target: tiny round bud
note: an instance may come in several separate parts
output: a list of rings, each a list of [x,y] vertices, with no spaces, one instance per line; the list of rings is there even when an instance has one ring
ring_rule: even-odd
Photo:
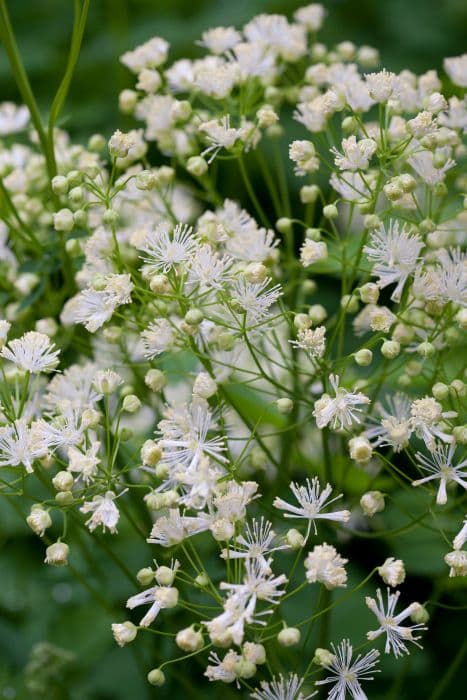
[[[336,219],[338,216],[338,210],[336,205],[333,204],[329,204],[323,207],[323,216],[328,219],[333,220],[331,219]]]
[[[293,549],[301,549],[305,545],[306,541],[304,537],[297,529],[291,529],[286,533],[285,540],[289,547]]]
[[[199,156],[193,156],[188,159],[186,166],[187,171],[192,175],[196,177],[200,177],[206,174],[208,170],[208,163],[203,157]]]
[[[379,297],[380,291],[378,286],[374,283],[367,283],[359,288],[360,299],[366,304],[377,304]]]
[[[138,629],[131,621],[127,621],[123,623],[115,623],[111,626],[113,635],[115,640],[120,647],[122,647],[126,644],[131,642],[136,638]]]
[[[169,292],[171,287],[169,281],[165,275],[161,274],[158,274],[151,277],[149,284],[151,291],[157,294],[165,294]]]
[[[455,397],[465,397],[467,393],[467,385],[461,379],[456,379],[451,382],[450,387],[450,393]]]
[[[157,369],[149,369],[145,376],[145,383],[153,392],[157,392],[161,391],[164,387],[166,383],[166,379],[164,373]]]
[[[192,111],[192,106],[188,100],[176,100],[173,104],[171,110],[171,117],[176,121],[187,121],[191,115]]]
[[[55,194],[60,195],[67,194],[69,185],[67,178],[61,175],[56,175],[58,176],[53,177],[51,183],[52,189]]]
[[[141,401],[137,396],[133,394],[128,394],[130,395],[125,396],[122,403],[122,409],[129,413],[135,413],[140,409],[141,405]]]
[[[314,653],[313,662],[317,665],[324,666],[328,666],[332,664],[336,656],[329,651],[329,650],[321,648],[317,648]]]
[[[249,661],[245,659],[241,659],[240,661],[236,662],[233,669],[236,675],[240,678],[247,679],[251,678],[255,675],[257,670],[256,665]]]
[[[147,675],[147,679],[150,684],[159,687],[163,686],[165,682],[165,675],[161,670],[157,668],[158,669],[152,669]]]
[[[245,642],[243,646],[243,655],[246,660],[256,665],[263,665],[266,661],[266,651],[263,645],[258,643],[249,642]]]
[[[385,504],[385,497],[383,493],[377,490],[366,492],[360,499],[360,505],[364,514],[369,517],[373,517],[376,513],[384,510]]]
[[[303,204],[307,204],[316,202],[320,193],[320,188],[316,185],[306,185],[300,188],[300,200]]]
[[[235,531],[233,523],[223,518],[220,518],[211,524],[210,530],[215,540],[220,541],[225,541],[230,540],[233,536]]]
[[[341,298],[340,304],[345,313],[351,314],[357,312],[359,307],[357,296],[349,294],[344,294]]]
[[[135,185],[138,190],[145,191],[151,191],[157,186],[158,180],[157,176],[155,172],[150,170],[143,170],[136,175],[135,181]]]
[[[195,584],[203,588],[209,585],[209,581],[210,581],[209,577],[205,572],[201,572],[195,579]]]
[[[68,232],[72,230],[74,225],[74,218],[71,209],[64,208],[53,214],[53,224],[56,231],[64,232]]]
[[[232,334],[224,332],[219,334],[217,338],[217,344],[221,350],[228,351],[232,350],[235,344],[235,338]]]
[[[155,574],[155,578],[158,584],[162,586],[171,586],[175,579],[176,571],[169,567],[165,566],[161,566],[156,569]]]
[[[57,491],[69,491],[73,485],[74,481],[73,476],[70,472],[66,471],[59,471],[52,480],[52,484]]]
[[[381,223],[381,221],[379,217],[375,214],[369,214],[364,217],[364,225],[365,229],[370,230],[374,230],[380,227]]]
[[[58,541],[46,548],[46,557],[44,563],[54,566],[64,566],[68,564],[69,548],[67,544]]]
[[[294,326],[299,330],[303,330],[308,328],[312,325],[312,321],[309,316],[309,315],[302,313],[297,313],[294,318]]]
[[[155,573],[150,567],[146,567],[139,570],[136,575],[136,578],[139,584],[143,586],[149,586],[155,578]]]
[[[120,92],[118,99],[119,108],[122,113],[127,114],[131,114],[133,111],[137,103],[138,97],[137,93],[133,90],[129,89],[125,89]]]
[[[296,645],[300,642],[301,634],[299,628],[290,627],[286,627],[278,633],[277,638],[279,644],[284,647],[288,647]]]
[[[72,491],[67,490],[65,491],[61,491],[57,492],[55,496],[55,500],[59,506],[64,506],[70,505],[74,502],[74,497]]]
[[[200,372],[197,376],[193,386],[193,395],[206,399],[210,398],[212,396],[216,393],[218,388],[217,384],[213,378],[211,378],[209,374],[205,372]]]
[[[261,263],[250,263],[245,270],[244,275],[246,280],[251,283],[258,283],[262,282],[266,279],[268,275],[268,271],[265,265]]]
[[[305,232],[305,235],[307,239],[313,241],[317,241],[317,242],[321,240],[321,230],[318,228],[307,228]]]
[[[399,355],[400,351],[400,344],[396,341],[393,340],[391,341],[386,340],[382,345],[381,350],[381,354],[387,359],[394,359]]]
[[[371,364],[373,357],[372,351],[366,348],[362,348],[354,354],[354,359],[357,365],[362,366],[368,366]]]
[[[88,141],[88,149],[94,152],[98,152],[102,151],[105,147],[106,141],[103,135],[99,134],[93,134]]]
[[[132,429],[128,427],[122,427],[119,432],[119,438],[122,442],[126,442],[132,438],[134,433]]]
[[[278,411],[283,414],[288,414],[293,410],[293,406],[294,406],[293,402],[290,398],[284,397],[275,401]]]
[[[439,401],[441,401],[447,398],[449,394],[449,387],[445,384],[441,382],[438,382],[432,386],[432,393],[433,397]]]
[[[290,232],[292,228],[293,224],[293,223],[290,218],[284,217],[280,218],[276,221],[276,229],[281,233],[286,234]]]
[[[175,640],[178,647],[183,651],[189,653],[194,652],[202,648],[204,643],[202,632],[195,630],[193,625],[178,632]]]
[[[82,424],[85,428],[89,428],[93,429],[97,428],[101,420],[101,416],[100,412],[95,409],[89,408],[83,410],[82,417]]]
[[[104,212],[103,217],[103,223],[109,226],[115,226],[118,224],[119,220],[119,214],[116,210],[109,208]]]
[[[349,134],[357,133],[359,128],[358,122],[355,117],[348,116],[343,119],[342,124],[342,129],[344,133]]]
[[[410,618],[414,623],[419,624],[425,624],[429,621],[430,617],[429,613],[424,606],[418,603],[412,603],[412,612]]]
[[[378,567],[378,573],[386,584],[395,587],[401,584],[405,579],[406,574],[403,560],[397,560],[392,557],[386,559],[382,566]]]
[[[455,426],[452,431],[452,434],[457,443],[462,444],[467,444],[467,425],[462,425],[464,426]]]
[[[77,257],[82,254],[82,250],[81,246],[80,239],[76,238],[69,238],[65,243],[65,249],[69,256],[73,257]]]
[[[424,341],[418,345],[417,348],[417,353],[423,357],[431,357],[435,352],[435,348],[433,344],[427,341]]]
[[[313,325],[318,325],[322,323],[327,317],[327,313],[324,307],[320,304],[316,304],[309,307],[308,315],[312,321]]]
[[[190,325],[196,326],[200,324],[204,317],[203,313],[201,310],[193,308],[188,311],[187,312],[184,317],[184,320]]]

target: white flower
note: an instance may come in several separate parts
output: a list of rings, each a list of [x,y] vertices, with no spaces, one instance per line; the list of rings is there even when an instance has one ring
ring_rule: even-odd
[[[192,235],[192,228],[184,224],[177,224],[171,235],[165,226],[160,226],[146,235],[145,247],[141,250],[147,255],[143,259],[147,265],[147,269],[152,272],[160,272],[167,273],[176,266],[187,261],[194,252],[197,245],[197,241]]]
[[[241,135],[240,129],[230,128],[230,116],[226,115],[219,119],[215,119],[204,122],[199,125],[198,130],[202,133],[206,134],[206,137],[210,145],[200,154],[203,156],[211,154],[207,163],[211,163],[221,149],[225,148],[228,150],[232,148]]]
[[[117,644],[121,647],[135,639],[137,635],[137,628],[131,621],[127,621],[123,623],[113,623],[111,626],[113,635]]]
[[[315,685],[321,685],[331,683],[335,684],[328,694],[328,700],[345,700],[348,692],[354,700],[366,700],[367,696],[363,691],[360,682],[374,679],[369,673],[374,672],[374,668],[378,662],[379,652],[373,649],[364,656],[358,655],[356,659],[352,662],[352,655],[353,649],[349,640],[344,639],[337,647],[333,643],[331,645],[333,652],[331,659],[328,663],[323,663],[324,667],[333,674],[321,681],[317,681]]]
[[[300,249],[300,261],[304,267],[308,267],[313,264],[327,259],[328,253],[327,244],[323,241],[314,241],[310,239],[306,239]]]
[[[245,324],[246,328],[250,328],[262,322],[268,317],[270,308],[277,300],[282,293],[280,285],[269,287],[271,279],[267,278],[262,283],[251,283],[242,277],[236,280],[232,286],[231,293],[232,302],[245,314]]]
[[[332,488],[328,483],[322,491],[318,478],[314,477],[311,481],[307,478],[306,485],[301,486],[292,482],[290,485],[291,490],[298,502],[299,506],[292,505],[277,496],[273,503],[274,507],[286,511],[283,517],[290,518],[301,518],[309,521],[307,538],[312,524],[316,535],[316,520],[323,519],[339,522],[347,522],[350,517],[350,512],[346,510],[330,512],[320,512],[325,508],[343,496],[341,495],[328,499],[332,492]]]
[[[220,681],[226,683],[232,683],[237,677],[234,671],[235,665],[241,661],[242,657],[233,650],[229,650],[222,661],[215,652],[211,652],[209,656],[210,665],[208,665],[204,674],[208,679],[210,681]]]
[[[311,141],[300,140],[294,140],[289,147],[289,157],[296,165],[294,173],[301,176],[315,171],[319,169],[319,162],[314,145]]]
[[[463,522],[462,528],[456,536],[453,541],[453,549],[457,550],[461,549],[467,540],[467,515],[466,515]]]
[[[18,106],[11,102],[4,102],[0,104],[0,136],[4,136],[22,131],[26,128],[30,117],[28,108],[24,105]]]
[[[220,289],[225,281],[229,280],[229,269],[234,261],[227,255],[222,256],[209,245],[205,244],[197,247],[193,256],[190,261],[188,277],[187,283],[189,287],[196,285],[201,293],[209,289]]]
[[[417,461],[421,469],[429,473],[427,477],[413,481],[412,485],[417,486],[436,479],[440,480],[436,501],[440,505],[446,504],[447,500],[447,483],[454,482],[467,489],[467,458],[455,466],[452,463],[457,444],[453,442],[449,445],[442,444],[434,445],[429,457],[427,457],[419,452],[416,455]]]
[[[326,10],[322,4],[318,3],[312,3],[302,7],[295,11],[294,16],[296,21],[306,26],[308,30],[316,32],[320,29],[327,14]]]
[[[421,150],[414,153],[408,160],[408,162],[411,166],[424,181],[428,186],[433,186],[443,181],[445,175],[448,170],[454,167],[456,163],[453,159],[449,158],[442,167],[439,168],[435,167],[433,160],[434,156],[432,152],[428,150]]]
[[[162,516],[154,524],[147,542],[153,544],[157,544],[165,547],[169,547],[180,543],[186,538],[207,530],[210,524],[207,517],[197,517],[181,516],[179,509],[170,509],[169,516]]]
[[[443,441],[449,443],[453,441],[452,436],[442,432],[438,425],[443,418],[454,418],[458,414],[453,411],[443,411],[440,403],[430,396],[426,396],[422,398],[414,400],[411,405],[411,425],[417,436],[423,439],[428,448],[431,449],[435,446],[435,436]]]
[[[294,114],[295,120],[303,124],[307,129],[313,133],[318,133],[324,129],[329,115],[329,110],[324,96],[322,94],[310,101],[297,104],[297,108]]]
[[[205,59],[196,66],[194,85],[204,94],[215,99],[224,99],[230,94],[238,79],[238,70],[235,62],[224,62],[220,59],[212,60]]]
[[[378,573],[386,584],[394,587],[400,585],[405,579],[405,569],[403,561],[391,557],[386,559],[382,566],[378,567]]]
[[[455,84],[462,87],[467,87],[467,53],[460,56],[448,58],[444,58],[444,67],[452,81]]]
[[[223,549],[220,556],[224,559],[257,559],[264,569],[269,569],[269,564],[266,555],[275,551],[286,548],[285,545],[274,546],[274,542],[276,535],[272,528],[272,524],[261,516],[260,520],[254,519],[245,526],[244,534],[239,535],[235,540],[235,549]]]
[[[345,587],[347,580],[347,573],[344,567],[348,560],[341,557],[333,546],[324,543],[321,545],[316,545],[312,552],[309,552],[303,564],[307,570],[306,575],[307,580],[311,583],[320,582],[329,590],[339,587]]]
[[[58,364],[58,356],[60,352],[45,334],[34,331],[29,331],[19,338],[10,341],[8,345],[1,350],[0,355],[4,358],[12,362],[23,370],[35,374],[52,372]]]
[[[296,24],[289,24],[285,16],[274,14],[261,14],[253,18],[243,29],[245,37],[251,42],[258,42],[263,44],[283,58],[286,61],[296,61],[305,55],[307,49],[306,34],[304,27]]]
[[[408,443],[413,430],[411,419],[411,406],[410,401],[406,395],[399,392],[391,396],[387,396],[386,399],[387,408],[379,402],[375,404],[376,413],[380,416],[371,416],[367,419],[375,426],[366,430],[365,433],[374,446],[389,446],[393,448],[395,452],[400,452]]]
[[[379,277],[378,285],[381,289],[397,281],[397,285],[391,297],[392,301],[399,301],[404,286],[410,274],[415,270],[421,249],[424,245],[422,240],[418,234],[412,234],[407,231],[405,225],[399,228],[399,221],[390,219],[387,229],[382,223],[378,231],[371,233],[369,244],[364,247],[364,252],[374,265],[372,275]]]
[[[85,502],[80,511],[84,513],[92,513],[91,517],[85,522],[92,533],[98,526],[102,526],[104,533],[107,527],[111,533],[115,534],[117,531],[116,527],[120,516],[119,511],[114,501],[117,497],[113,491],[107,491],[104,496],[98,495],[94,497],[92,501]]]
[[[261,690],[257,689],[249,696],[255,700],[307,700],[317,694],[318,690],[305,696],[301,691],[304,679],[295,674],[291,674],[287,676],[279,675],[268,682],[264,681],[260,682]]]
[[[155,37],[137,47],[133,51],[129,51],[123,54],[119,60],[134,73],[140,73],[143,69],[156,67],[164,63],[167,57],[169,46],[168,42],[164,39],[159,37]]]
[[[343,155],[335,148],[330,149],[335,157],[335,165],[341,170],[347,171],[364,170],[368,168],[369,162],[376,150],[377,146],[376,142],[372,139],[365,138],[357,142],[355,135],[351,136],[342,140]]]
[[[458,550],[455,550],[445,555],[444,559],[446,563],[450,568],[449,577],[461,576],[467,576],[467,552]]]
[[[392,593],[387,588],[387,606],[385,609],[381,592],[378,588],[377,593],[377,603],[374,598],[367,597],[366,602],[367,606],[375,615],[380,625],[379,630],[367,632],[367,639],[373,640],[386,633],[385,654],[393,653],[397,657],[410,653],[405,643],[409,641],[422,648],[418,641],[419,637],[415,637],[413,632],[422,631],[428,629],[422,624],[417,624],[406,627],[400,624],[404,620],[412,615],[419,607],[419,603],[412,603],[401,612],[395,616],[395,609],[400,593],[399,591]]]
[[[321,398],[316,401],[313,413],[315,417],[318,428],[322,429],[330,424],[333,429],[346,429],[351,428],[354,422],[361,423],[358,414],[362,409],[356,408],[356,406],[370,404],[370,399],[361,392],[353,393],[339,386],[339,377],[335,375],[330,375],[330,382],[335,394],[334,399],[327,394],[323,394]]]
[[[89,449],[83,452],[73,445],[68,448],[68,470],[73,473],[77,473],[82,480],[86,484],[92,481],[96,475],[100,460],[97,455],[100,448],[100,442],[94,441]]]
[[[160,318],[152,322],[141,334],[141,338],[144,349],[144,355],[147,359],[151,359],[171,348],[174,344],[176,339],[176,330],[172,324],[166,318]]]
[[[198,44],[205,47],[214,54],[221,54],[235,47],[242,39],[241,34],[231,26],[229,27],[216,27],[203,32],[202,39]]]
[[[11,425],[0,427],[0,467],[5,466],[12,467],[23,465],[28,473],[33,473],[32,463],[37,458],[44,457],[47,453],[47,448],[39,438],[34,429],[28,426],[26,419],[20,418]]]
[[[397,98],[398,88],[398,79],[396,75],[383,69],[382,71],[364,75],[367,84],[370,96],[377,102],[383,103],[396,96]]]
[[[47,392],[45,396],[46,407],[55,409],[59,404],[65,400],[70,400],[75,407],[84,409],[93,407],[102,396],[93,388],[93,383],[96,366],[89,362],[87,362],[82,365],[73,364],[60,374],[55,374],[47,386]]]
[[[126,607],[130,609],[143,605],[150,605],[149,609],[140,622],[140,626],[147,627],[155,620],[161,609],[168,609],[176,606],[178,602],[178,591],[176,588],[167,586],[155,586],[131,597],[127,601]]]
[[[300,329],[298,332],[296,341],[289,341],[292,345],[305,351],[312,357],[317,358],[321,358],[325,351],[326,345],[325,334],[327,329],[323,326],[319,326],[314,329]]]

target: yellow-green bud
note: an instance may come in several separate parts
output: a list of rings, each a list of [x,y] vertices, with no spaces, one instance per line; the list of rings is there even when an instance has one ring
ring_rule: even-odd
[[[362,348],[354,354],[354,359],[357,365],[362,366],[368,366],[371,364],[373,357],[372,351],[366,348]]]
[[[293,409],[293,402],[290,398],[284,397],[280,398],[276,401],[276,405],[279,412],[283,414],[289,414]]]
[[[286,627],[278,633],[277,638],[279,644],[284,647],[288,647],[292,646],[297,645],[300,641],[301,634],[299,628],[290,627]]]
[[[165,675],[161,670],[157,668],[158,669],[152,669],[147,675],[147,679],[150,684],[159,687],[163,686],[165,682]]]

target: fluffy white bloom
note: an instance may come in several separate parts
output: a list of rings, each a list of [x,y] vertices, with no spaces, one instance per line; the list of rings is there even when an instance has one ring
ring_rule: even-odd
[[[435,436],[445,442],[449,443],[453,440],[451,436],[441,430],[438,426],[442,419],[455,417],[457,413],[453,411],[443,411],[440,403],[430,396],[426,396],[423,398],[414,400],[411,405],[411,421],[412,429],[416,432],[417,436],[423,439],[428,448],[431,449],[435,447]]]
[[[310,239],[306,239],[300,249],[300,261],[304,267],[308,267],[313,264],[327,259],[328,255],[327,244],[323,241],[314,241]]]
[[[403,561],[391,557],[386,559],[382,566],[378,567],[378,573],[386,584],[394,587],[401,584],[405,579],[405,569]]]
[[[462,87],[467,87],[467,53],[460,56],[448,58],[444,58],[444,67],[453,83]]]
[[[367,84],[370,96],[377,102],[383,103],[396,96],[398,92],[398,79],[396,75],[383,69],[382,71],[364,75]]]
[[[321,28],[327,13],[323,5],[319,3],[311,3],[311,4],[301,7],[293,13],[296,21],[306,26],[307,29],[311,31],[317,31]]]
[[[176,266],[187,261],[194,252],[198,244],[192,233],[192,227],[180,223],[176,226],[171,235],[165,226],[160,226],[146,235],[145,245],[143,249],[145,256],[143,259],[147,265],[147,269],[153,272],[162,272],[167,273]]]
[[[58,356],[60,352],[45,334],[34,331],[29,331],[19,338],[10,341],[8,345],[1,350],[0,355],[4,358],[12,362],[23,370],[35,374],[52,372],[58,365]]]
[[[83,409],[93,407],[102,396],[94,389],[93,383],[96,366],[88,361],[81,365],[74,364],[67,368],[63,373],[55,374],[47,386],[47,392],[45,396],[45,401],[48,408],[56,409],[57,405],[65,400],[70,400],[75,407]]]
[[[368,607],[375,615],[380,625],[379,629],[367,633],[367,638],[372,641],[382,635],[386,635],[385,654],[393,653],[397,657],[410,653],[405,643],[407,640],[422,648],[417,640],[421,637],[417,637],[412,633],[425,630],[427,628],[422,624],[416,624],[409,626],[404,626],[400,624],[402,622],[413,614],[419,607],[419,603],[413,603],[408,606],[396,616],[395,611],[400,592],[391,593],[387,588],[387,606],[385,607],[381,592],[378,588],[377,593],[377,602],[374,598],[366,597],[366,603]]]
[[[206,47],[212,54],[221,54],[234,48],[242,39],[241,35],[234,27],[230,26],[231,27],[216,27],[203,32],[202,39],[199,43],[200,45]]]
[[[444,559],[446,563],[450,568],[449,577],[463,576],[467,576],[467,552],[458,550],[455,550],[445,555]]]
[[[165,547],[169,547],[180,543],[186,538],[207,530],[209,527],[209,520],[205,517],[199,517],[181,516],[179,509],[170,509],[168,516],[163,516],[158,519],[151,530],[150,536],[147,541],[152,544],[157,544]]]
[[[294,140],[289,147],[289,157],[296,165],[295,174],[302,176],[315,171],[319,169],[319,162],[314,145],[311,141],[300,140]]]
[[[262,14],[257,16],[246,25],[243,30],[246,37],[250,42],[258,42],[263,44],[268,47],[286,61],[294,62],[301,58],[307,51],[306,37],[306,33],[303,26],[295,24],[289,24],[285,16],[272,14]]]
[[[85,522],[92,533],[98,526],[102,526],[104,533],[107,527],[113,535],[117,532],[116,528],[120,515],[117,507],[114,502],[117,497],[113,491],[107,491],[104,496],[100,495],[95,496],[92,501],[85,502],[80,511],[84,513],[92,513],[91,517]]]
[[[400,452],[408,443],[413,430],[411,418],[411,406],[409,398],[405,395],[399,392],[391,396],[386,396],[385,400],[387,408],[380,402],[375,404],[375,411],[378,416],[369,417],[368,421],[375,424],[366,430],[365,433],[374,446],[389,446],[396,452]]]
[[[319,133],[325,128],[327,119],[330,113],[324,96],[320,95],[312,100],[307,102],[298,103],[296,111],[294,113],[295,120],[301,123],[312,133]]]
[[[232,302],[238,307],[240,312],[245,314],[245,326],[249,328],[264,321],[270,314],[270,308],[277,300],[282,293],[280,285],[269,287],[270,279],[268,278],[260,283],[250,283],[243,277],[234,281],[231,290],[231,294]]]
[[[284,518],[297,518],[304,519],[309,521],[307,538],[312,524],[316,535],[316,520],[324,519],[339,522],[347,522],[350,517],[350,512],[346,510],[330,512],[321,512],[332,503],[341,498],[342,495],[337,496],[330,499],[332,488],[328,483],[322,491],[318,478],[314,477],[311,481],[308,478],[305,485],[301,485],[291,482],[290,487],[292,492],[299,504],[299,506],[292,505],[277,496],[273,503],[274,507],[284,511]]]
[[[86,485],[93,480],[98,470],[97,468],[100,462],[100,458],[97,456],[100,448],[100,442],[94,441],[89,449],[83,452],[75,446],[70,446],[68,449],[68,470],[73,473],[77,473],[79,479],[80,477]]]
[[[400,228],[399,221],[391,219],[387,227],[382,223],[379,229],[371,234],[369,244],[364,247],[364,252],[374,265],[372,275],[379,277],[378,286],[382,288],[397,282],[397,286],[391,296],[392,301],[399,301],[404,286],[409,276],[415,270],[420,252],[424,244],[422,240],[418,234],[411,234],[404,225]]]
[[[309,552],[304,562],[306,570],[306,578],[311,583],[320,582],[329,590],[339,587],[345,587],[347,580],[347,573],[344,567],[349,561],[341,557],[333,546],[324,543],[321,545],[316,545],[311,553]]]
[[[452,482],[459,484],[462,488],[467,489],[467,458],[456,465],[452,464],[456,448],[456,443],[452,442],[450,445],[438,444],[434,446],[428,457],[419,452],[416,455],[417,462],[422,470],[430,474],[426,477],[413,481],[412,485],[417,486],[439,478],[439,485],[436,500],[437,504],[442,505],[447,504],[447,485]]]
[[[242,660],[242,656],[238,654],[233,650],[229,650],[222,661],[215,652],[211,652],[209,656],[209,661],[212,662],[208,665],[204,674],[208,679],[210,681],[220,681],[224,683],[230,683],[236,680],[237,676],[234,670],[237,664]]]
[[[4,102],[0,104],[0,136],[4,136],[22,131],[25,129],[29,122],[30,117],[28,108],[24,105],[18,106],[11,102]]]
[[[344,639],[337,647],[333,644],[331,646],[333,653],[328,662],[322,664],[326,670],[330,671],[332,675],[320,681],[316,681],[316,685],[322,685],[332,683],[333,685],[327,696],[329,700],[345,700],[348,691],[353,700],[366,700],[367,696],[363,691],[361,685],[361,681],[373,680],[373,676],[369,675],[370,672],[375,672],[375,667],[378,662],[379,652],[376,650],[372,650],[362,657],[360,653],[354,661],[352,661],[353,649],[349,640]]]
[[[334,398],[325,393],[315,403],[313,414],[316,420],[317,426],[321,429],[329,425],[334,429],[349,429],[355,422],[360,423],[358,415],[362,410],[356,406],[370,404],[370,399],[361,392],[352,393],[339,386],[339,377],[335,375],[330,375],[330,382],[335,394]]]
[[[280,675],[267,682],[262,680],[260,684],[261,689],[257,689],[249,696],[255,700],[307,700],[316,695],[318,691],[305,695],[301,691],[304,679],[295,674],[291,674],[287,676]]]
[[[226,115],[219,119],[215,119],[204,122],[199,125],[198,130],[202,133],[206,135],[206,138],[210,145],[201,154],[203,157],[210,154],[208,161],[210,164],[220,150],[223,148],[230,150],[241,136],[240,130],[230,127],[230,116]]]
[[[169,46],[168,42],[162,38],[158,37],[154,37],[148,41],[131,51],[124,53],[120,59],[122,63],[134,73],[140,73],[143,69],[156,67],[164,63],[167,57]]]
[[[434,156],[432,152],[427,150],[421,150],[414,153],[408,160],[408,162],[411,166],[424,181],[428,186],[434,186],[443,181],[446,172],[455,166],[455,161],[450,158],[439,168],[434,166]]]
[[[141,334],[141,337],[144,348],[144,356],[149,359],[152,359],[163,352],[165,352],[173,346],[176,339],[176,330],[170,321],[164,318],[154,320]]]
[[[300,329],[298,332],[296,341],[289,341],[292,345],[305,351],[312,357],[321,358],[325,352],[326,344],[325,333],[326,335],[326,330],[325,326],[318,326],[316,329]]]
[[[342,139],[342,145],[343,153],[340,153],[336,148],[330,149],[335,157],[334,161],[336,166],[341,170],[345,171],[366,170],[372,157],[376,150],[377,146],[376,142],[372,139],[366,138],[357,141],[355,135]]]
[[[267,555],[275,551],[285,548],[285,545],[273,545],[276,535],[272,528],[272,524],[261,516],[260,520],[254,519],[246,525],[244,532],[235,539],[235,549],[226,549],[222,550],[221,557],[224,559],[257,559],[264,569],[268,569],[269,565]]]

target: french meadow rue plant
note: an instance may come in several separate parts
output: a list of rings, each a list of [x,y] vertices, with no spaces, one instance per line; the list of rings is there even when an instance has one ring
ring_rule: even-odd
[[[261,13],[242,28],[218,27],[205,31],[198,43],[202,57],[169,62],[170,45],[158,36],[121,56],[136,84],[120,94],[119,107],[136,121],[134,130],[90,137],[87,147],[77,145],[56,125],[77,60],[89,2],[82,3],[76,17],[69,62],[45,128],[26,77],[3,3],[0,18],[5,47],[25,105],[0,104],[1,164],[0,254],[2,261],[0,462],[2,491],[19,501],[30,529],[45,542],[45,564],[65,567],[86,534],[98,547],[115,536],[122,521],[129,521],[134,539],[148,542],[155,556],[130,577],[126,609],[146,608],[125,621],[125,600],[111,630],[118,645],[138,644],[142,635],[165,634],[173,643],[168,657],[147,673],[149,684],[163,686],[173,664],[199,656],[207,682],[226,683],[258,700],[304,700],[317,694],[336,700],[367,697],[361,687],[374,679],[380,651],[400,657],[419,645],[433,601],[407,603],[396,613],[400,590],[368,596],[377,574],[393,589],[411,580],[411,562],[387,555],[387,535],[422,527],[435,531],[445,546],[446,578],[467,576],[465,500],[467,485],[466,373],[459,356],[465,339],[467,301],[465,132],[467,128],[467,56],[446,58],[444,68],[451,82],[434,70],[421,75],[379,69],[377,50],[345,41],[330,50],[315,38],[327,14],[319,3],[300,8],[292,18]],[[328,640],[329,618],[351,596],[377,618],[378,629],[368,617],[367,639]],[[385,553],[356,581],[351,545],[371,536]],[[341,303],[328,305],[320,283],[327,277],[338,291]],[[241,187],[225,193],[222,168],[233,168]],[[285,119],[292,113],[301,137],[286,143]],[[251,177],[252,163],[260,170],[267,194],[257,193]],[[311,625],[321,621],[320,648],[310,651]],[[300,178],[300,200],[290,197],[288,177]],[[386,510],[405,514],[404,526],[394,529]],[[283,650],[290,646],[299,650],[295,664]],[[421,512],[407,513],[408,494]]]

